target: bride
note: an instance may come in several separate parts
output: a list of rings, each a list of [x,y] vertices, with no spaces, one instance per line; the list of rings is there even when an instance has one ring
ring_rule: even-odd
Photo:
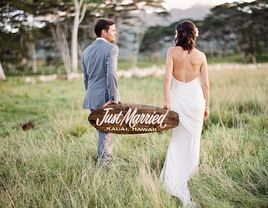
[[[209,115],[209,87],[207,63],[205,54],[195,48],[195,40],[198,35],[198,30],[192,22],[188,21],[183,21],[176,26],[176,31],[175,40],[176,46],[168,49],[166,60],[166,71],[164,85],[164,108],[168,110],[172,110],[178,113],[180,122],[179,126],[172,130],[172,137],[168,149],[166,159],[160,177],[166,189],[170,194],[179,198],[183,204],[183,207],[197,207],[197,205],[192,201],[188,187],[188,182],[191,177],[198,169],[201,133],[204,120],[208,119]]]

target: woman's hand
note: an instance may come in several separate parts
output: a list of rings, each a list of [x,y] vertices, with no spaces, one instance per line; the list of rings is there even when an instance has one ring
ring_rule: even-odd
[[[204,116],[204,120],[207,120],[209,118],[210,110],[209,112],[209,108],[207,105],[205,108]]]
[[[164,103],[163,109],[168,110],[169,112],[170,108],[170,103]]]

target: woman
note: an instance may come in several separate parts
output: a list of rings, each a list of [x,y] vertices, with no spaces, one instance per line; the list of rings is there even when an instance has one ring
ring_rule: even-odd
[[[194,24],[189,21],[183,21],[176,26],[176,31],[175,40],[176,46],[168,49],[166,60],[166,72],[164,84],[164,108],[168,110],[172,110],[178,113],[180,122],[178,127],[172,129],[172,138],[168,148],[166,159],[160,177],[169,193],[179,198],[182,202],[184,207],[196,207],[195,203],[191,201],[190,193],[188,189],[188,182],[191,176],[197,171],[199,160],[200,139],[203,124],[203,120],[209,119],[209,87],[207,63],[205,54],[195,48],[195,41],[198,31]]]

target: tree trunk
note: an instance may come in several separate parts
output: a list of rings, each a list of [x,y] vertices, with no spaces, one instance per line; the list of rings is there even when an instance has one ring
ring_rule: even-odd
[[[54,39],[60,52],[62,59],[63,60],[66,73],[68,74],[71,72],[77,72],[78,66],[78,33],[79,25],[82,21],[84,18],[87,7],[87,6],[88,5],[84,4],[84,0],[73,0],[73,1],[75,8],[75,15],[73,24],[72,28],[71,53],[70,52],[67,39],[65,34],[62,30],[60,26],[58,25],[54,28],[55,27],[51,27],[51,31]]]
[[[122,25],[122,18],[119,16],[117,16],[113,18],[114,20],[117,24],[117,29],[116,27],[117,32],[117,36],[116,37],[117,41],[119,41],[121,33],[120,29]]]
[[[226,56],[227,44],[227,40],[223,39],[223,41],[221,45],[222,45],[221,49],[222,47],[222,56],[225,57]]]
[[[65,33],[64,32],[62,29],[61,25],[57,24],[56,26],[50,26],[51,32],[55,41],[60,54],[63,62],[66,74],[69,74],[71,71],[71,60],[69,48]]]
[[[245,59],[246,63],[252,63],[256,64],[256,53],[255,40],[254,36],[250,36],[252,37],[248,37],[247,39],[248,45],[247,43],[245,50],[244,48],[245,52]]]
[[[6,77],[4,71],[2,67],[1,62],[0,63],[0,80],[6,80]]]
[[[29,31],[29,41],[28,50],[30,54],[29,55],[31,59],[30,64],[33,73],[37,73],[37,67],[36,54],[36,50],[35,43],[32,31]]]
[[[253,34],[252,41],[252,50],[253,48],[252,53],[252,57],[253,55],[252,59],[253,59],[252,61],[255,65],[256,63],[256,56],[257,52],[256,54],[257,50],[257,42],[255,37]]]
[[[26,33],[22,32],[20,34],[20,46],[23,50],[23,52],[19,54],[19,57],[17,57],[21,60],[21,64],[24,68],[26,66],[27,68],[32,70],[33,73],[36,73],[37,71],[36,56],[36,52],[34,39],[32,31],[30,29],[30,31]]]
[[[72,70],[73,72],[77,72],[78,66],[78,33],[79,25],[82,21],[85,15],[86,9],[86,4],[84,4],[84,0],[73,0],[75,8],[75,13],[72,30],[72,34],[71,51],[71,56]]]
[[[138,30],[136,34],[136,38],[134,48],[134,55],[132,61],[132,68],[136,69],[135,68],[137,67],[139,51],[140,50],[140,46],[142,42],[144,36],[145,30],[144,20],[145,16],[145,11],[143,10],[141,10],[141,14],[140,19],[139,21],[140,25],[138,25]]]
[[[79,17],[80,13],[80,9],[79,5],[78,0],[72,0],[74,1],[75,9],[75,14],[73,23],[72,32],[71,52],[71,53],[72,71],[75,72],[77,71],[78,65],[78,51],[77,47],[78,35]]]
[[[140,32],[137,32],[136,34],[136,38],[134,48],[134,55],[132,61],[132,68],[136,69],[135,68],[137,67],[138,59],[138,58],[140,47],[143,37],[144,34]]]

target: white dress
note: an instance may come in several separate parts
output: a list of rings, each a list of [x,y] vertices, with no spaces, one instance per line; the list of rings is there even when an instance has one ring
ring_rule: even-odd
[[[171,92],[171,109],[179,114],[179,126],[173,129],[172,130],[172,137],[169,145],[165,162],[161,172],[160,179],[169,193],[179,198],[185,206],[191,202],[190,192],[189,192],[187,183],[191,176],[197,171],[199,162],[200,140],[203,123],[203,120],[205,108],[205,101],[199,77],[197,77],[189,82],[185,83],[173,78]]]

